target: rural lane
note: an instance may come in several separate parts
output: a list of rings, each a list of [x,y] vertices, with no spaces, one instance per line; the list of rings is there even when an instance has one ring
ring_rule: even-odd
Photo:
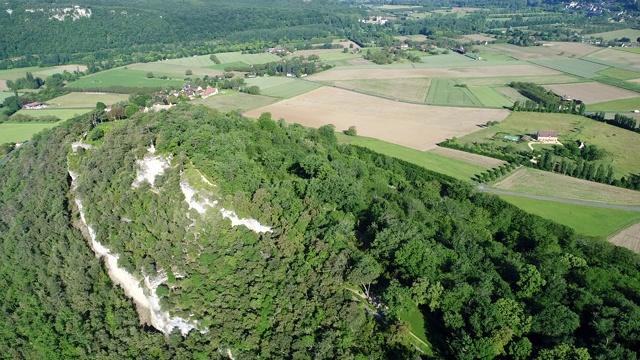
[[[640,211],[640,206],[629,206],[610,204],[593,202],[577,200],[565,199],[520,193],[508,191],[493,189],[486,188],[482,185],[478,185],[477,189],[482,192],[486,192],[496,194],[509,195],[522,197],[546,201],[549,201],[581,205],[597,207],[615,209],[633,211]]]

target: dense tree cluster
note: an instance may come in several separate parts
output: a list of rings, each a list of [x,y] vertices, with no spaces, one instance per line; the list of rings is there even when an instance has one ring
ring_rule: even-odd
[[[331,125],[315,130],[271,120],[267,113],[255,122],[234,113],[222,114],[203,107],[178,106],[166,112],[134,115],[133,119],[92,128],[91,115],[45,132],[24,146],[0,173],[0,351],[11,358],[122,357],[219,358],[230,348],[235,358],[417,358],[421,355],[412,345],[411,326],[399,318],[410,307],[422,314],[435,358],[636,358],[640,342],[640,260],[637,255],[598,239],[584,238],[559,225],[525,213],[491,195],[473,192],[468,185],[362,148],[338,144]],[[169,280],[158,291],[164,308],[179,316],[193,315],[209,333],[191,332],[183,339],[177,332],[165,337],[152,329],[139,326],[132,303],[115,287],[75,226],[78,220],[70,197],[82,196],[88,221],[94,226],[99,240],[120,257],[118,263],[133,273],[167,271]],[[274,228],[273,233],[256,234],[241,226],[233,228],[214,211],[201,220],[187,217],[188,207],[179,188],[183,177],[195,174],[195,168],[216,185],[215,195],[222,206],[233,209],[242,217],[251,217]],[[151,185],[132,188],[137,162],[152,143],[160,154],[173,155],[171,167]],[[88,132],[88,139],[100,147],[70,156],[70,164],[81,175],[78,189],[70,194],[67,159],[70,143]],[[357,287],[385,304],[373,316],[350,290]]]

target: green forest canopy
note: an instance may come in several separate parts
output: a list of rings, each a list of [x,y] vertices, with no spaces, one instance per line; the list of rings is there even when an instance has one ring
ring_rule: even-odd
[[[118,357],[123,358],[224,358],[228,348],[236,358],[426,358],[411,345],[410,325],[397,318],[417,303],[435,358],[587,358],[634,359],[640,346],[640,261],[637,255],[599,239],[580,237],[567,228],[525,213],[491,195],[474,192],[468,185],[398,160],[350,145],[338,145],[331,125],[315,130],[272,120],[267,113],[255,122],[239,115],[186,105],[158,113],[141,114],[101,130],[103,136],[90,136],[99,147],[71,156],[71,165],[81,174],[79,188],[72,194],[67,170],[70,145],[93,127],[89,118],[78,118],[44,132],[22,147],[0,173],[0,352],[10,358]],[[170,276],[161,292],[163,307],[175,314],[193,313],[210,332],[191,331],[184,339],[177,331],[166,337],[152,328],[139,326],[134,306],[110,280],[100,260],[96,259],[79,230],[72,196],[82,196],[88,217],[103,244],[120,255],[119,265],[139,274],[142,269],[179,269],[182,277]],[[257,235],[243,227],[229,227],[226,221],[196,222],[199,237],[189,236],[186,204],[179,188],[181,170],[194,166],[217,185],[221,203],[274,228],[274,232]],[[131,189],[136,170],[135,159],[140,158],[153,143],[161,154],[173,155],[172,166],[156,182],[157,194],[147,185]],[[362,286],[384,304],[378,317],[369,314],[347,289]]]

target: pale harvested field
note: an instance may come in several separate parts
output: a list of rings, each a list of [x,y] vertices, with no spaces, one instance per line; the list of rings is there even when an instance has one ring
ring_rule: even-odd
[[[628,68],[630,70],[640,71],[640,54],[636,54],[631,52],[617,50],[614,48],[605,48],[590,55],[585,59],[593,59],[607,63],[619,65],[624,68]]]
[[[550,42],[550,48],[559,52],[565,52],[564,56],[575,57],[580,57],[600,50],[603,48],[592,45],[584,43],[574,42]]]
[[[560,96],[567,95],[575,99],[579,99],[589,104],[621,99],[625,99],[637,97],[637,93],[627,90],[604,84],[596,82],[592,82],[588,83],[564,84],[547,85],[543,86]]]
[[[640,223],[637,223],[615,235],[608,240],[615,245],[627,248],[632,251],[640,254]]]
[[[640,84],[640,78],[638,79],[627,80],[627,81],[635,83]]]
[[[328,124],[335,125],[337,131],[345,130],[350,126],[356,126],[359,135],[378,139],[419,150],[427,150],[436,147],[437,143],[454,136],[458,137],[479,130],[478,124],[493,120],[502,120],[508,115],[508,111],[500,109],[487,109],[440,107],[402,103],[330,87],[323,87],[299,96],[246,112],[246,116],[257,117],[264,112],[270,112],[273,118],[283,118],[288,122],[316,128]]]
[[[309,76],[308,79],[321,81],[336,80],[371,79],[423,78],[440,78],[481,77],[518,76],[545,75],[555,75],[562,74],[554,70],[533,65],[503,65],[499,66],[462,67],[450,68],[380,68],[362,69],[336,68]]]
[[[8,87],[6,85],[6,81],[4,80],[0,80],[0,91],[8,90]]]
[[[436,147],[429,151],[429,152],[442,156],[466,162],[472,164],[478,165],[487,169],[496,168],[502,165],[507,164],[507,162],[497,159],[476,154],[469,153],[459,150],[442,147]]]
[[[464,35],[463,38],[472,41],[492,41],[496,40],[495,38],[486,36],[481,34],[471,34],[469,35]]]
[[[598,183],[554,173],[528,168],[522,168],[505,179],[491,186],[497,189],[529,194],[567,199],[622,205],[640,205],[640,192]]]

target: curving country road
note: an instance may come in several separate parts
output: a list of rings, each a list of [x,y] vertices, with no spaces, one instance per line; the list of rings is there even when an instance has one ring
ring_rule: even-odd
[[[610,204],[576,200],[558,198],[527,194],[501,190],[485,188],[482,184],[477,187],[477,189],[482,192],[486,192],[496,194],[509,195],[522,197],[546,201],[550,201],[564,203],[605,208],[624,210],[633,211],[640,211],[640,206],[630,206]]]

